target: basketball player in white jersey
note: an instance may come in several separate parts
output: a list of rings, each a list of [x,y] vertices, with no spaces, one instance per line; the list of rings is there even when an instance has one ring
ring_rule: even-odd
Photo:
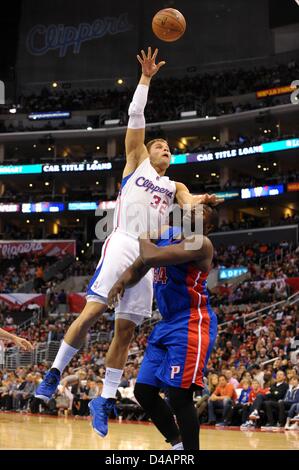
[[[74,321],[67,332],[51,369],[36,391],[36,397],[48,401],[58,386],[62,372],[84,342],[88,330],[107,309],[107,299],[110,289],[120,276],[135,260],[139,255],[139,245],[138,238],[141,233],[152,230],[165,223],[170,208],[175,200],[181,207],[185,204],[211,203],[216,202],[215,196],[192,196],[185,185],[169,180],[165,173],[170,164],[171,154],[167,142],[163,139],[156,139],[145,145],[145,122],[144,113],[151,79],[166,62],[156,64],[157,48],[153,54],[149,46],[147,56],[143,50],[137,58],[142,67],[142,75],[129,108],[129,122],[125,141],[126,151],[126,161],[121,188],[115,211],[114,229],[103,245],[101,258],[95,273],[88,287],[86,305],[79,317]],[[153,276],[151,270],[133,289],[128,289],[115,310],[115,330],[114,337],[106,357],[106,373],[102,395],[90,402],[94,430],[103,437],[108,433],[108,414],[114,409],[116,392],[120,382],[127,359],[129,347],[136,327],[151,315],[153,291]]]

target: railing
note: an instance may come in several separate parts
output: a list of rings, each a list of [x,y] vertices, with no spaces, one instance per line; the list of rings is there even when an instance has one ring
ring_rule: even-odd
[[[42,308],[39,308],[34,315],[18,325],[17,327],[17,331],[18,335],[21,331],[28,329],[29,326],[33,324],[34,325],[41,319],[42,315]]]
[[[50,280],[57,275],[57,274],[62,272],[71,265],[74,261],[74,257],[70,255],[66,254],[63,258],[59,260],[51,266],[50,267],[46,272],[45,270],[44,279],[46,282]],[[33,292],[34,285],[34,281],[33,280],[29,280],[20,286],[16,291],[16,292],[25,293],[29,293]]]
[[[244,326],[256,320],[261,317],[265,317],[269,312],[266,310],[272,310],[276,308],[277,306],[288,305],[288,304],[293,305],[293,304],[298,302],[299,300],[299,292],[295,292],[297,293],[292,294],[289,298],[275,303],[271,305],[258,310],[255,312],[250,313],[246,315],[245,314],[243,318],[244,322]],[[250,317],[250,316],[254,315],[254,317],[247,321],[246,318]],[[261,315],[259,314],[262,312],[266,312]]]
[[[244,326],[248,325],[248,324],[266,316],[273,310],[278,306],[289,305],[293,305],[299,302],[299,292],[296,292],[286,299],[266,306],[255,311],[244,315],[236,320],[231,320],[222,323],[218,325],[218,332],[220,332],[229,325],[238,321],[242,320]],[[248,320],[246,320],[250,317],[254,317]]]
[[[283,248],[282,251],[281,255],[277,255],[273,252],[274,253],[264,255],[259,258],[259,266],[261,266],[267,264],[272,261],[279,262],[277,261],[282,261],[285,255],[289,254],[293,251],[294,247],[294,245],[291,241],[287,249]]]
[[[38,343],[36,347],[32,352],[28,352],[22,351],[15,347],[4,350],[4,355],[3,366],[10,370],[14,370],[19,367],[24,367],[46,361],[49,362],[53,362],[59,349],[60,343],[61,342],[53,341],[49,343]],[[1,367],[1,360],[0,365]]]
[[[4,357],[5,349],[4,342],[0,340],[0,369],[3,369],[4,367],[5,360]]]

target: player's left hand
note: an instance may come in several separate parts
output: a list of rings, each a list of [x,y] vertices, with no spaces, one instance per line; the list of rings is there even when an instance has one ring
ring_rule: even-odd
[[[194,205],[195,204],[206,204],[215,207],[224,202],[224,199],[222,198],[217,197],[217,195],[213,194],[212,195],[208,194],[202,194],[204,195],[193,196]]]
[[[113,286],[109,292],[108,295],[108,301],[107,301],[109,309],[110,308],[114,308],[123,296],[125,291],[124,286],[125,285],[121,282],[117,281]]]
[[[22,349],[26,351],[33,351],[34,349],[34,347],[30,342],[23,338],[22,338],[17,337],[13,338],[13,341],[16,346],[21,348]]]

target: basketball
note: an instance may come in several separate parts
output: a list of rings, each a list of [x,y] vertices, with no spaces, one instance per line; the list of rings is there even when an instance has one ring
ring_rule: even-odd
[[[152,23],[152,28],[155,35],[161,40],[168,42],[173,42],[181,38],[185,31],[186,27],[186,22],[184,16],[178,10],[171,8],[161,9],[153,18]]]

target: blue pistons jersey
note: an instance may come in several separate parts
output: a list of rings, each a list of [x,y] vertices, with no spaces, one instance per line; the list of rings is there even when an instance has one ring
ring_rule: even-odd
[[[154,291],[159,310],[163,319],[155,327],[148,340],[148,345],[138,377],[138,382],[160,387],[166,384],[175,387],[188,388],[193,384],[203,387],[203,378],[206,365],[216,339],[217,331],[217,318],[209,303],[209,296],[207,290],[207,282],[208,272],[201,272],[193,261],[182,264],[156,268],[154,275]],[[178,227],[169,228],[168,239],[159,239],[157,246],[165,246],[180,243],[181,239],[175,239],[182,233]]]

